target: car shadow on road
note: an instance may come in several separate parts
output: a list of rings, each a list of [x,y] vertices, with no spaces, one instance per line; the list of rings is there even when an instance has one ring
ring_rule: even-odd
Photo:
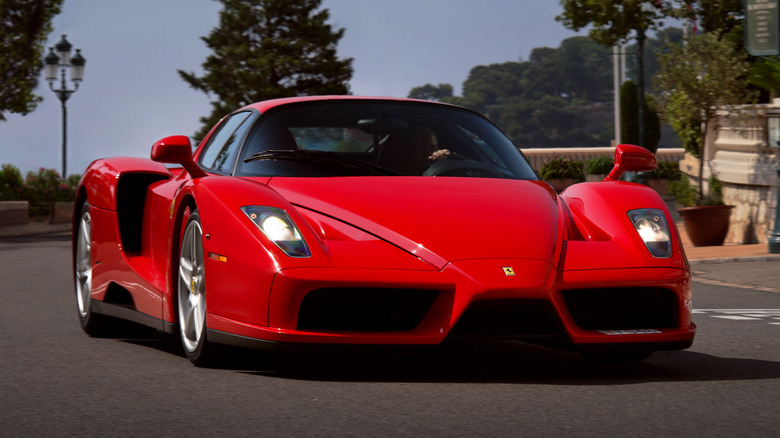
[[[593,362],[583,359],[579,354],[517,342],[482,342],[462,345],[418,350],[389,350],[384,348],[308,351],[266,351],[225,348],[220,361],[211,368],[252,375],[295,380],[358,382],[461,383],[516,383],[594,385],[617,385],[656,382],[762,380],[780,378],[780,362],[756,359],[720,357],[690,350],[655,352],[650,358],[638,363],[626,364]],[[190,366],[175,338],[159,335],[148,338],[124,339],[120,341],[156,349],[163,353],[181,356],[183,366]]]
[[[504,383],[566,384],[581,385],[613,385],[675,381],[718,381],[780,379],[780,362],[752,359],[724,358],[693,351],[657,352],[647,360],[632,364],[597,363],[585,360],[578,354],[519,343],[504,342],[445,349],[411,352],[345,352],[289,353],[246,351],[235,351],[225,359],[220,368],[261,376],[302,380],[364,382]]]

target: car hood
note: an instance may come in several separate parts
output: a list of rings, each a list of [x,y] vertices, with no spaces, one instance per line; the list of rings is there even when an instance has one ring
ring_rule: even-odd
[[[270,179],[269,186],[295,205],[318,212],[350,224],[408,251],[440,269],[449,262],[468,259],[534,259],[552,261],[558,231],[558,207],[555,192],[544,182],[485,178],[423,177],[350,177],[328,178],[278,178]]]

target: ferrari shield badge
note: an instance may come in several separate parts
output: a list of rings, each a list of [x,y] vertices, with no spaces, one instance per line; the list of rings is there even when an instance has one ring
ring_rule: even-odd
[[[503,270],[506,276],[515,276],[515,273],[512,267],[503,267]]]

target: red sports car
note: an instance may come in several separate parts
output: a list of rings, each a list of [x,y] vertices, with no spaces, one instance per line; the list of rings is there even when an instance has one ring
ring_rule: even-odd
[[[591,356],[641,360],[653,351],[689,348],[696,332],[691,319],[691,281],[689,267],[667,207],[652,188],[618,180],[624,172],[654,170],[656,157],[642,148],[623,144],[616,148],[615,167],[605,181],[573,185],[559,195],[536,174],[522,154],[498,128],[479,114],[456,106],[413,100],[341,96],[280,99],[251,104],[224,117],[205,137],[194,153],[188,136],[170,136],[153,144],[150,158],[113,158],[94,161],[86,170],[78,190],[74,217],[73,262],[78,312],[83,329],[90,335],[103,334],[119,317],[179,335],[186,356],[198,366],[215,359],[218,344],[263,347],[320,344],[434,345],[460,338],[513,339],[565,347]]]

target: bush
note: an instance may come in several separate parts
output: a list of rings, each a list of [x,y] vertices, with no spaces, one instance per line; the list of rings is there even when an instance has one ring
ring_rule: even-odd
[[[31,202],[49,202],[72,201],[75,197],[74,190],[69,187],[63,180],[57,171],[50,169],[40,168],[37,173],[32,171],[28,172],[26,179],[26,190],[28,193],[27,199]]]
[[[658,180],[661,179],[666,179],[672,181],[676,181],[681,179],[682,173],[679,167],[679,162],[673,161],[663,161],[659,162],[655,171],[650,174],[650,178]]]
[[[65,182],[56,170],[41,168],[36,172],[30,171],[23,180],[20,170],[11,164],[3,164],[0,170],[0,200],[27,200],[30,205],[30,216],[45,216],[49,214],[49,203],[54,202],[69,202],[75,200],[75,190],[80,180],[80,175],[71,175]]]
[[[24,182],[20,170],[11,164],[3,164],[0,168],[0,200],[23,200],[24,192]]]
[[[685,207],[716,205],[723,205],[723,184],[713,174],[709,180],[709,194],[705,196],[700,197],[697,189],[690,181],[687,175],[681,173],[681,177],[677,180],[670,181],[669,185],[670,193],[676,198],[678,203]]]
[[[610,173],[614,166],[614,159],[609,157],[604,156],[587,160],[585,163],[584,170],[586,175],[606,175]]]
[[[585,181],[583,170],[584,166],[582,162],[562,157],[556,157],[544,164],[540,170],[540,175],[543,180],[562,179],[572,178],[578,181]]]

